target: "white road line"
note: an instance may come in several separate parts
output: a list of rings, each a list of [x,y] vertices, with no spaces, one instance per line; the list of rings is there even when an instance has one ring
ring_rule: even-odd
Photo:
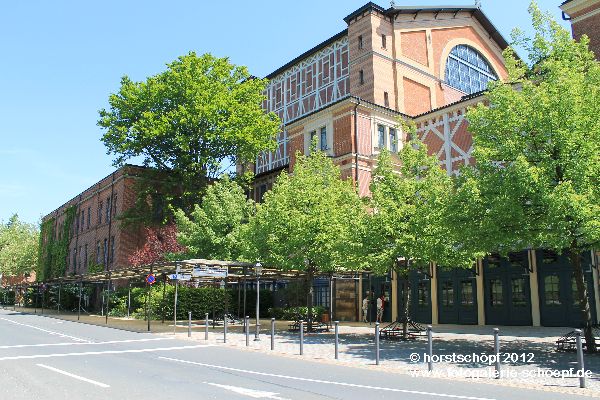
[[[391,388],[374,386],[331,381],[276,374],[241,369],[216,365],[202,363],[160,356],[159,359],[161,359],[188,364],[201,366],[256,375],[293,380],[342,386],[375,390],[430,396],[468,400],[494,400],[496,399],[457,395],[429,392],[409,390]]]
[[[85,345],[94,345],[117,344],[126,343],[141,342],[169,340],[173,340],[176,338],[170,337],[159,338],[138,339],[124,340],[107,341],[99,342],[80,342],[72,343],[73,342],[62,343],[33,344],[11,345],[0,346],[0,349],[25,348],[28,347],[39,347],[62,346]]]
[[[263,398],[275,400],[289,400],[278,396],[277,397],[278,393],[272,392],[262,391],[240,387],[230,385],[226,385],[208,382],[202,382],[205,384],[221,388],[236,393],[254,398]]]
[[[29,355],[18,356],[0,357],[0,361],[16,360],[27,359],[50,358],[63,357],[96,355],[115,354],[138,353],[161,351],[182,350],[206,347],[210,347],[212,345],[196,345],[192,346],[183,346],[159,348],[136,349],[124,350],[91,351],[90,352],[70,353],[57,353],[51,354]]]
[[[3,318],[0,317],[0,320],[2,320],[18,325],[27,327],[41,331],[42,331],[51,335],[54,335],[71,339],[80,342],[91,342],[90,340],[84,339],[77,337],[68,335],[58,332],[45,329],[31,325],[26,324],[17,322],[9,319]]]
[[[109,388],[110,386],[106,384],[96,381],[83,377],[52,367],[42,364],[35,364],[38,366],[58,373],[67,376],[98,386],[104,388]]]

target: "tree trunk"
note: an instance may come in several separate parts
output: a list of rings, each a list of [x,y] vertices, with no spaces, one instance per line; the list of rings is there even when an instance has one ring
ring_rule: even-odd
[[[312,316],[313,300],[313,289],[314,271],[312,266],[309,266],[308,271],[307,279],[308,287],[307,302],[308,314],[307,318],[308,318],[307,326],[308,332],[312,332],[313,320]]]
[[[597,350],[592,328],[592,319],[587,290],[585,282],[581,259],[582,250],[580,249],[573,243],[571,246],[569,255],[572,267],[573,267],[577,287],[580,309],[582,314],[584,325],[584,335],[586,343],[586,348],[588,352],[596,352]]]

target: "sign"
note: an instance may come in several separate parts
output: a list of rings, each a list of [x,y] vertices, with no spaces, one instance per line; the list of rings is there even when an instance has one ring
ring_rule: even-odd
[[[215,277],[226,278],[228,275],[228,267],[208,266],[195,266],[192,271],[192,277]]]
[[[190,281],[192,277],[192,275],[190,274],[170,274],[168,275],[169,279],[173,280]]]
[[[155,283],[156,281],[156,276],[155,278],[154,274],[149,274],[146,278],[146,282],[151,285]]]

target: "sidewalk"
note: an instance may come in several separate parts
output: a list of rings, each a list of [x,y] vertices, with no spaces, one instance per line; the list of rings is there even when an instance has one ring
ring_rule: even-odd
[[[501,371],[504,376],[500,379],[493,379],[494,363],[486,358],[493,353],[492,326],[438,325],[433,327],[433,357],[443,356],[447,359],[434,359],[434,378],[457,379],[532,388],[600,397],[600,354],[585,354],[585,368],[593,373],[587,380],[587,389],[580,389],[578,377],[550,377],[545,370],[560,371],[577,370],[576,354],[572,352],[556,352],[555,339],[571,330],[571,328],[529,327],[500,326],[502,360]],[[276,321],[275,351],[270,351],[270,320],[261,320],[261,341],[254,342],[255,327],[251,321],[249,347],[245,346],[245,336],[240,325],[228,325],[227,343],[223,343],[223,326],[209,327],[209,344],[249,351],[260,351],[309,361],[335,363],[347,366],[377,369],[418,376],[427,376],[427,365],[423,360],[427,350],[427,339],[423,338],[411,341],[380,340],[380,365],[375,365],[374,325],[354,322],[341,322],[339,328],[340,337],[339,360],[334,359],[334,332],[304,334],[304,356],[299,356],[299,332],[288,332],[288,321]],[[147,321],[111,317],[105,324],[105,317],[94,315],[81,315],[80,322],[139,332],[147,332]],[[173,321],[151,321],[151,332],[172,336],[174,329]],[[191,340],[204,342],[204,321],[193,321]],[[77,320],[77,314],[59,314],[54,310],[44,310],[44,315],[67,320]],[[187,321],[178,321],[176,338],[187,340]],[[475,360],[459,360],[460,356],[480,357]],[[32,309],[17,308],[17,311],[34,313]],[[420,360],[414,363],[410,359],[416,357]]]

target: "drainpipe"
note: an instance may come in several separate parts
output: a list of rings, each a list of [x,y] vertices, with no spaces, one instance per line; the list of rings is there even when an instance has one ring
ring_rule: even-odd
[[[361,103],[359,98],[357,98],[357,103],[354,108],[354,125],[355,147],[355,163],[356,167],[355,174],[355,179],[356,185],[358,192],[360,192],[359,185],[359,169],[358,171],[359,163],[359,155],[358,132],[358,122],[357,109]]]

